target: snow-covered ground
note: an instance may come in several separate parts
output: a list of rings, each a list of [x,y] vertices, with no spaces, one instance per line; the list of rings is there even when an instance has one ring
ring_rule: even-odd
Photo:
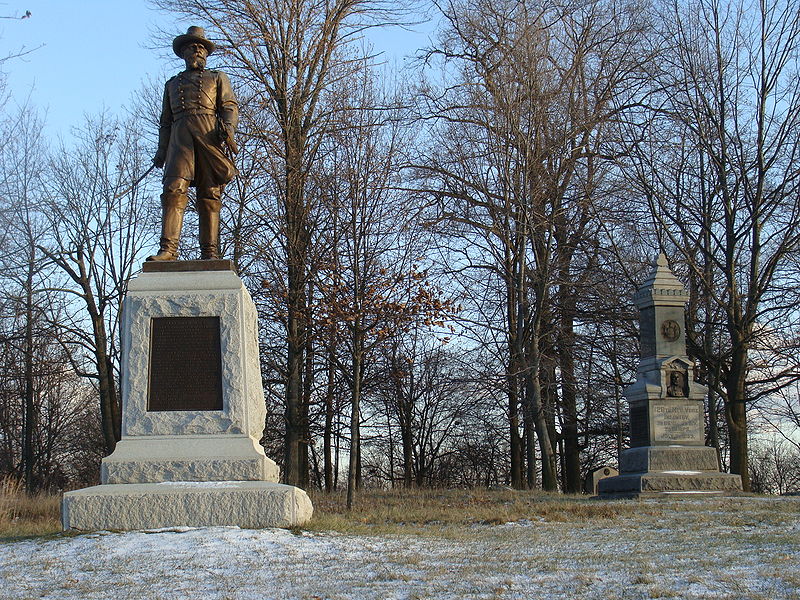
[[[437,526],[407,534],[355,535],[313,531],[296,534],[283,530],[246,530],[235,528],[181,529],[155,532],[99,533],[0,543],[0,598],[159,598],[228,598],[233,599],[314,598],[596,598],[600,599],[677,598],[727,598],[800,599],[800,498],[744,498],[729,501],[693,499],[671,501],[675,509],[644,501],[634,517],[556,522],[536,518],[498,525]]]

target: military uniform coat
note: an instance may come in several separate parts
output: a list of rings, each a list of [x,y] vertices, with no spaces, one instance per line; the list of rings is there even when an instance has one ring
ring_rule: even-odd
[[[165,156],[164,177],[178,177],[191,181],[190,185],[203,189],[226,184],[234,177],[236,171],[232,161],[226,155],[221,144],[224,135],[221,131],[221,124],[227,124],[234,132],[238,119],[238,105],[232,91],[229,79],[224,73],[215,70],[204,69],[184,71],[166,82],[159,131],[159,144],[158,155]]]

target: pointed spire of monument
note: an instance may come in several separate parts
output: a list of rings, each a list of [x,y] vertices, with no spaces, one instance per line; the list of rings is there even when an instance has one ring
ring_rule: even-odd
[[[646,304],[652,304],[653,297],[668,297],[682,304],[688,300],[688,295],[683,285],[670,269],[666,255],[662,251],[651,265],[653,269],[649,276],[641,285],[633,297],[634,304],[641,307]]]
[[[650,275],[642,284],[639,289],[640,290],[650,287],[660,289],[669,289],[671,288],[683,290],[684,286],[675,276],[669,267],[666,255],[662,251],[651,265],[653,269]]]

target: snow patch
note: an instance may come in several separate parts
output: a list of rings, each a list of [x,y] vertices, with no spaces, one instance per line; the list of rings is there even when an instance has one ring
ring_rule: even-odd
[[[221,487],[230,488],[234,488],[241,487],[241,483],[234,481],[167,481],[165,482],[160,482],[156,485],[165,486],[183,487],[202,488],[217,488]]]

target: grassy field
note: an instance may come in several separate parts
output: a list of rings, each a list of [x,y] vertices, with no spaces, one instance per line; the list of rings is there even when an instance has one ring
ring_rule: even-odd
[[[344,493],[325,494],[312,492],[311,497],[315,510],[314,518],[306,529],[318,531],[334,531],[354,534],[427,532],[469,525],[495,525],[527,519],[577,523],[600,519],[618,519],[644,511],[650,513],[658,508],[650,506],[645,507],[636,503],[612,504],[587,497],[546,493],[539,491],[518,491],[505,488],[496,489],[370,490],[357,495],[352,511],[347,511]]]
[[[612,521],[644,514],[655,516],[660,510],[658,505],[644,505],[636,502],[610,503],[586,497],[544,493],[540,491],[518,491],[505,488],[491,489],[430,490],[423,489],[367,490],[358,494],[352,510],[347,511],[344,492],[329,494],[311,491],[310,495],[314,508],[314,519],[304,528],[310,531],[332,531],[351,534],[408,533],[430,533],[460,526],[501,524],[525,519],[575,523],[601,520]],[[60,496],[48,495],[27,496],[16,482],[6,480],[0,483],[0,539],[9,540],[40,535],[52,535],[60,532]]]
[[[523,520],[563,523],[612,523],[640,519],[658,519],[677,512],[693,516],[699,526],[708,517],[708,510],[699,510],[696,499],[653,502],[631,501],[608,502],[580,495],[567,495],[499,488],[495,489],[427,489],[365,490],[358,494],[352,510],[347,511],[344,492],[329,494],[313,491],[309,493],[314,507],[314,518],[304,529],[311,531],[330,531],[349,534],[399,534],[406,533],[429,534],[472,525],[496,525]],[[0,539],[7,541],[25,537],[54,535],[61,532],[60,515],[60,496],[48,495],[27,496],[16,482],[5,480],[0,483]],[[735,509],[746,499],[758,496],[741,496],[733,498],[706,497],[700,506],[707,508],[715,507],[714,519],[724,515],[730,527],[752,523],[777,523],[800,518],[800,498],[780,503],[778,511],[773,504],[768,510],[752,512],[759,503],[748,503],[750,511],[744,514]]]
[[[60,518],[60,496],[42,494],[29,498],[16,480],[4,479],[0,482],[0,539],[11,539],[34,536],[54,534],[61,531]]]

